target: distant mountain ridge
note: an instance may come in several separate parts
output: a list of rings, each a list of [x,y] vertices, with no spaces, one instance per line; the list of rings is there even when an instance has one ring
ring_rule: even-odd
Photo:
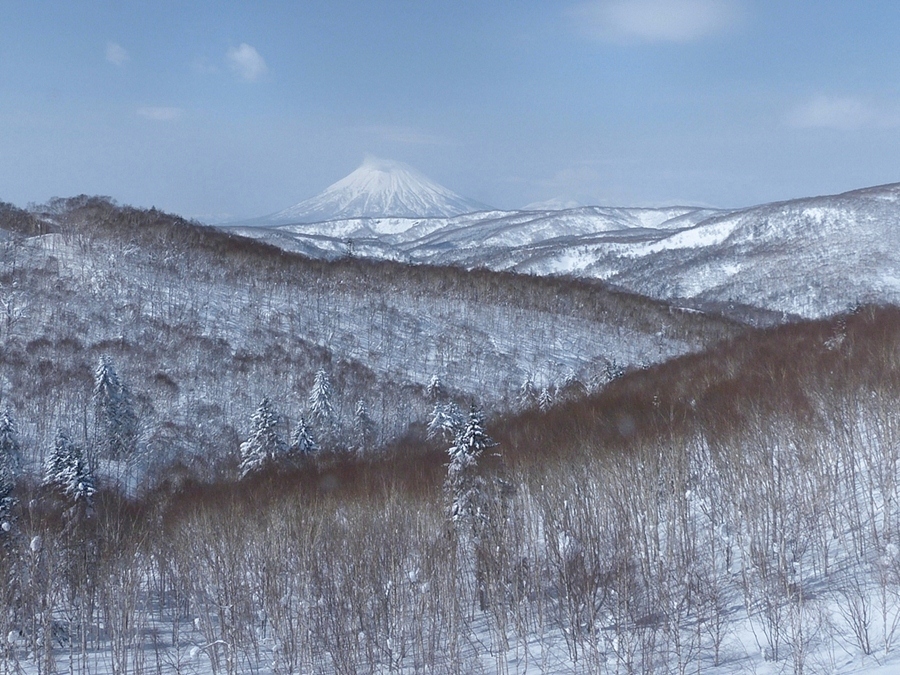
[[[697,307],[722,307],[733,303],[788,316],[818,317],[838,312],[863,301],[900,303],[900,183],[855,190],[836,195],[812,197],[728,210],[694,207],[642,208],[583,207],[559,210],[485,211],[451,217],[355,218],[260,228],[238,228],[234,231],[315,257],[332,258],[348,255],[421,263],[515,271],[539,275],[565,275],[606,280],[635,293]]]
[[[296,223],[310,223],[352,218],[397,217],[450,217],[491,208],[483,204],[461,196],[431,180],[408,165],[396,161],[367,157],[360,167],[347,176],[328,187],[322,193],[281,211],[252,221],[254,225],[282,225]]]

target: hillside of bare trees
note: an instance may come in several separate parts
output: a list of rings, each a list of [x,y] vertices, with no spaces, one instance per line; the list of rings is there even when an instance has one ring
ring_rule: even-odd
[[[643,672],[851,672],[850,664],[895,664],[900,612],[900,510],[897,498],[900,428],[895,410],[900,390],[900,309],[863,306],[850,314],[738,335],[711,348],[621,376],[590,395],[510,416],[484,418],[474,406],[452,441],[407,438],[376,456],[322,451],[222,479],[177,473],[136,500],[109,486],[54,478],[49,462],[41,479],[21,474],[8,493],[3,532],[3,665],[13,672],[404,672]]]
[[[83,197],[55,201],[31,211],[5,208],[0,228],[8,234],[0,249],[0,400],[14,411],[32,471],[42,461],[60,428],[89,449],[96,426],[92,397],[93,373],[100,359],[109,357],[130,389],[137,421],[134,462],[142,471],[180,460],[218,465],[235,456],[261,400],[269,398],[289,437],[299,426],[316,373],[324,370],[333,384],[335,437],[352,444],[357,410],[362,403],[372,424],[367,445],[375,448],[427,424],[432,408],[424,393],[431,378],[439,377],[453,400],[463,408],[474,399],[494,413],[516,409],[519,387],[527,380],[550,393],[573,381],[586,390],[602,387],[613,371],[660,362],[741,332],[741,325],[615,291],[599,284],[346,259],[330,262],[315,261],[158,212],[121,207],[104,198]]]

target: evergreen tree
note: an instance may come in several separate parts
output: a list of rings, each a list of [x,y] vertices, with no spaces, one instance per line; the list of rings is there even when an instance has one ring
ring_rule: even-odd
[[[137,434],[137,419],[128,388],[120,379],[110,358],[104,354],[100,359],[95,374],[93,395],[98,433],[97,444],[102,456],[112,459],[126,459],[133,453]]]
[[[435,373],[432,377],[426,389],[426,396],[428,401],[434,403],[445,401],[447,397],[447,392],[440,378]]]
[[[554,405],[554,396],[549,386],[542,389],[538,402],[539,407],[542,412],[547,412]]]
[[[614,359],[608,361],[605,368],[605,373],[607,382],[610,382],[620,378],[625,374],[624,368]]]
[[[257,409],[251,417],[251,431],[249,437],[240,447],[240,472],[242,477],[260,469],[272,462],[280,460],[284,454],[285,450],[284,442],[280,437],[277,430],[278,418],[272,407],[268,398],[264,398]]]
[[[334,396],[330,377],[324,369],[320,369],[316,374],[313,386],[308,397],[308,406],[311,422],[325,440],[330,441],[334,439],[336,423],[334,405]]]
[[[357,403],[354,418],[354,431],[356,448],[357,452],[361,454],[367,451],[373,443],[375,436],[375,423],[369,413],[364,401],[361,398]]]
[[[295,458],[302,459],[307,458],[317,453],[320,449],[311,430],[302,416],[292,434],[289,450],[290,455]]]
[[[538,404],[539,396],[533,380],[531,376],[527,376],[518,390],[517,399],[517,403],[520,410],[526,410],[534,407]]]
[[[478,462],[485,450],[496,447],[496,443],[485,433],[483,413],[472,404],[465,427],[448,450],[450,458],[446,485],[451,501],[450,517],[455,522],[467,521],[473,524],[483,516],[481,506],[483,501],[485,485],[483,478],[478,474],[477,468]]]
[[[333,390],[330,378],[328,374],[324,369],[320,369],[315,376],[314,383],[308,398],[308,404],[311,417],[313,421],[324,426],[332,424],[334,419]]]
[[[55,488],[61,493],[75,502],[90,505],[95,494],[94,479],[84,460],[83,452],[69,437],[63,430],[59,430],[45,466],[43,484]]]
[[[20,446],[18,441],[16,425],[8,407],[0,415],[0,522],[7,523],[13,504],[12,495],[19,477],[21,466]]]
[[[586,386],[577,376],[572,369],[566,375],[563,385],[558,389],[557,394],[560,399],[566,401],[572,401],[577,400],[587,395],[588,391]]]
[[[452,402],[436,402],[433,409],[430,421],[426,429],[427,438],[432,440],[437,439],[441,439],[445,441],[449,441],[455,438],[461,430],[464,420],[462,412],[456,404]]]
[[[445,486],[450,500],[450,518],[455,527],[458,550],[472,562],[480,609],[486,610],[491,602],[491,582],[502,579],[505,525],[508,520],[507,499],[514,491],[509,483],[503,480],[497,470],[503,463],[496,463],[500,456],[492,453],[491,458],[494,468],[481,467],[485,451],[498,446],[485,432],[483,413],[473,405],[464,428],[448,451],[450,458]]]

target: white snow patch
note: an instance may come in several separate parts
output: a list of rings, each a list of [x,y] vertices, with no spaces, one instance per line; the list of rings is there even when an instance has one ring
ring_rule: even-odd
[[[708,247],[720,244],[726,240],[736,228],[738,224],[737,219],[727,219],[720,222],[709,224],[704,224],[678,232],[661,240],[648,244],[632,247],[630,254],[635,257],[648,255],[665,250]]]

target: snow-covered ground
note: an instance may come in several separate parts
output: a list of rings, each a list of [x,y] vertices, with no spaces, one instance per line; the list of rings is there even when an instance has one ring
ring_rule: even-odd
[[[643,443],[627,456],[595,456],[504,474],[505,487],[482,486],[477,508],[451,525],[443,491],[383,488],[370,492],[253,487],[178,499],[138,525],[98,508],[100,531],[117,535],[99,555],[75,527],[44,532],[30,505],[8,540],[21,551],[16,585],[21,612],[0,615],[8,647],[0,656],[0,668],[19,673],[359,673],[719,673],[884,675],[900,669],[900,517],[894,485],[882,483],[885,469],[897,473],[896,429],[874,428],[888,402],[860,407],[829,446],[827,427],[792,432],[790,413],[764,416],[725,442],[704,432]],[[827,418],[852,402],[854,392],[843,390]],[[76,565],[81,557],[97,556],[97,575]],[[77,573],[94,582],[72,586]]]
[[[702,415],[723,397],[711,383],[707,400],[676,400],[698,415],[696,426],[645,437],[615,451],[589,432],[599,415],[572,424],[566,442],[578,448],[564,461],[538,459],[487,475],[475,511],[450,523],[447,494],[433,485],[401,486],[399,465],[374,489],[353,491],[341,463],[322,464],[289,486],[251,482],[152,501],[143,510],[114,500],[84,509],[44,500],[47,490],[22,496],[4,537],[0,670],[21,673],[523,673],[900,673],[900,434],[895,339],[873,344],[871,360],[841,372],[844,361],[865,351],[842,331],[853,315],[820,344],[830,366],[802,377],[802,404],[733,391],[741,422],[723,430],[721,415]],[[734,329],[706,317],[576,284],[346,261],[332,265],[267,256],[241,258],[241,242],[222,244],[223,265],[205,249],[180,247],[174,239],[151,247],[92,230],[90,221],[78,229],[2,242],[0,397],[16,411],[33,474],[59,426],[87,445],[94,436],[90,376],[100,354],[114,358],[140,409],[142,451],[160,467],[200,446],[223,465],[246,436],[251,411],[267,396],[290,424],[300,418],[316,371],[332,372],[345,417],[362,398],[387,438],[426,416],[425,385],[438,374],[459,402],[472,397],[497,410],[510,410],[523,379],[548,390],[568,379],[603,386],[608,366],[657,364],[734,334]],[[891,292],[897,254],[891,220],[898,187],[730,213],[672,210],[577,209],[571,213],[493,213],[436,220],[364,219],[332,223],[340,238],[298,227],[254,230],[340,257],[348,245],[476,267],[507,255],[503,268],[561,261],[587,275],[601,267],[621,284],[648,287],[654,295],[727,300],[732,287],[766,308],[814,314],[841,304],[875,274],[883,292]],[[759,368],[765,394],[773,398],[787,368],[776,360]],[[624,406],[609,428],[625,438],[633,435],[635,410]],[[842,254],[843,272],[831,248],[850,230],[856,247]],[[668,412],[652,389],[642,392],[660,417]],[[889,319],[861,335],[891,334]],[[108,475],[129,469],[108,461],[97,466]],[[544,442],[540,420],[528,442]],[[573,229],[562,236],[555,228],[563,217]],[[677,392],[699,385],[688,380],[672,385]]]

